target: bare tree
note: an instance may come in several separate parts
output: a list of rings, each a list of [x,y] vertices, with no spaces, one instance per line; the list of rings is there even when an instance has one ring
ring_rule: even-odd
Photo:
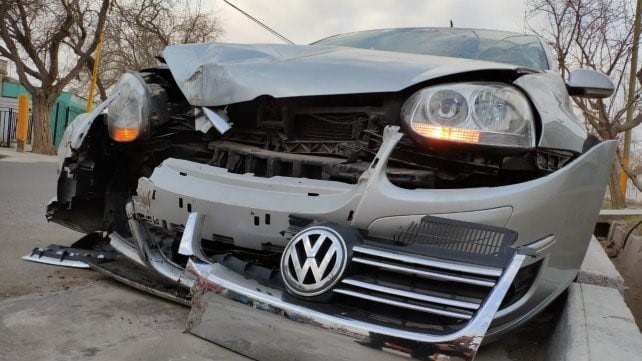
[[[106,90],[119,80],[124,72],[131,70],[135,70],[158,63],[157,57],[167,45],[173,44],[203,42],[216,40],[222,33],[222,29],[218,20],[213,12],[204,10],[198,2],[183,0],[112,0],[113,5],[105,29],[104,40],[99,71],[99,79],[98,86],[101,99],[106,99]],[[93,58],[86,63],[89,71],[93,66]],[[87,71],[84,76],[91,73]]]
[[[627,122],[626,113],[630,106],[639,109],[640,90],[635,88],[632,97],[627,96],[633,33],[635,17],[635,11],[628,0],[529,0],[527,18],[531,30],[547,40],[554,50],[559,68],[563,76],[567,76],[571,70],[578,68],[587,68],[599,70],[610,76],[616,86],[614,94],[611,98],[604,100],[573,98],[574,103],[586,122],[588,130],[603,140],[612,139],[619,140],[624,132],[638,126],[642,121],[642,113],[638,112]],[[612,203],[615,208],[625,207],[625,200],[619,186],[619,166],[612,168],[609,186]],[[621,151],[618,151],[619,164],[623,165]],[[636,179],[631,178],[635,186],[642,186]],[[629,169],[624,169],[631,177],[634,173]],[[540,26],[532,25],[540,22]]]
[[[33,144],[33,152],[48,154],[55,154],[50,129],[50,112],[56,99],[64,89],[85,67],[97,45],[98,39],[95,29],[101,26],[105,22],[110,0],[92,1],[68,0],[1,0],[0,5],[0,54],[15,63],[18,77],[23,86],[29,91],[32,97],[32,111],[34,131]]]

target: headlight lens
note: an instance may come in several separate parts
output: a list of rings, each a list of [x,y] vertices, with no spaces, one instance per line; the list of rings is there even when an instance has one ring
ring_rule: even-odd
[[[529,102],[524,95],[512,86],[501,83],[455,83],[430,87],[419,91],[409,98],[402,108],[402,119],[414,133],[425,138],[440,139],[466,143],[505,147],[533,148],[535,144],[533,116]]]
[[[143,80],[133,73],[127,73],[123,75],[116,88],[117,95],[113,102],[109,105],[108,112],[108,126],[110,137],[114,140],[120,142],[130,142],[136,139],[142,134],[147,133],[149,129],[149,106],[150,102],[148,89]]]
[[[447,89],[439,90],[431,94],[429,101],[426,104],[426,115],[436,123],[445,126],[456,126],[464,122],[468,116],[468,105],[464,97],[460,93]]]

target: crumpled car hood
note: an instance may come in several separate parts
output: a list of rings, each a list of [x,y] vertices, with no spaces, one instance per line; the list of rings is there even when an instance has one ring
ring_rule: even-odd
[[[207,43],[167,46],[162,55],[178,85],[190,104],[197,106],[217,106],[252,100],[262,95],[269,95],[277,98],[303,96],[389,92],[396,92],[418,83],[438,77],[463,72],[483,70],[516,70],[517,66],[512,65],[464,59],[329,46],[267,44],[250,45],[219,43]]]

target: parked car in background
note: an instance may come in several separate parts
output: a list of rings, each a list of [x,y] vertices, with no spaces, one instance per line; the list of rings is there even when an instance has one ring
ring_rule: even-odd
[[[159,66],[125,74],[111,96],[92,112],[78,117],[67,129],[59,150],[60,168],[57,197],[47,208],[47,219],[83,232],[107,231],[111,246],[134,262],[196,292],[211,310],[220,309],[216,325],[195,320],[191,325],[208,338],[256,359],[362,359],[376,353],[376,360],[401,354],[422,360],[446,354],[453,359],[472,359],[485,336],[492,340],[520,326],[560,295],[572,283],[585,254],[602,200],[616,144],[593,138],[573,113],[569,96],[609,97],[614,87],[606,75],[579,69],[562,80],[547,45],[536,36],[486,30],[443,28],[403,28],[365,31],[333,36],[308,45],[251,45],[216,43],[168,46]]]

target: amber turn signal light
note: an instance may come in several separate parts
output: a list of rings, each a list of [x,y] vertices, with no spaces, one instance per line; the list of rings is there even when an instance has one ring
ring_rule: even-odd
[[[138,137],[139,133],[139,129],[137,128],[115,128],[113,129],[112,138],[113,140],[119,142],[130,142],[134,140]]]
[[[415,132],[423,137],[470,143],[479,143],[480,132],[478,130],[455,128],[437,126],[419,123],[413,123],[412,127]]]

